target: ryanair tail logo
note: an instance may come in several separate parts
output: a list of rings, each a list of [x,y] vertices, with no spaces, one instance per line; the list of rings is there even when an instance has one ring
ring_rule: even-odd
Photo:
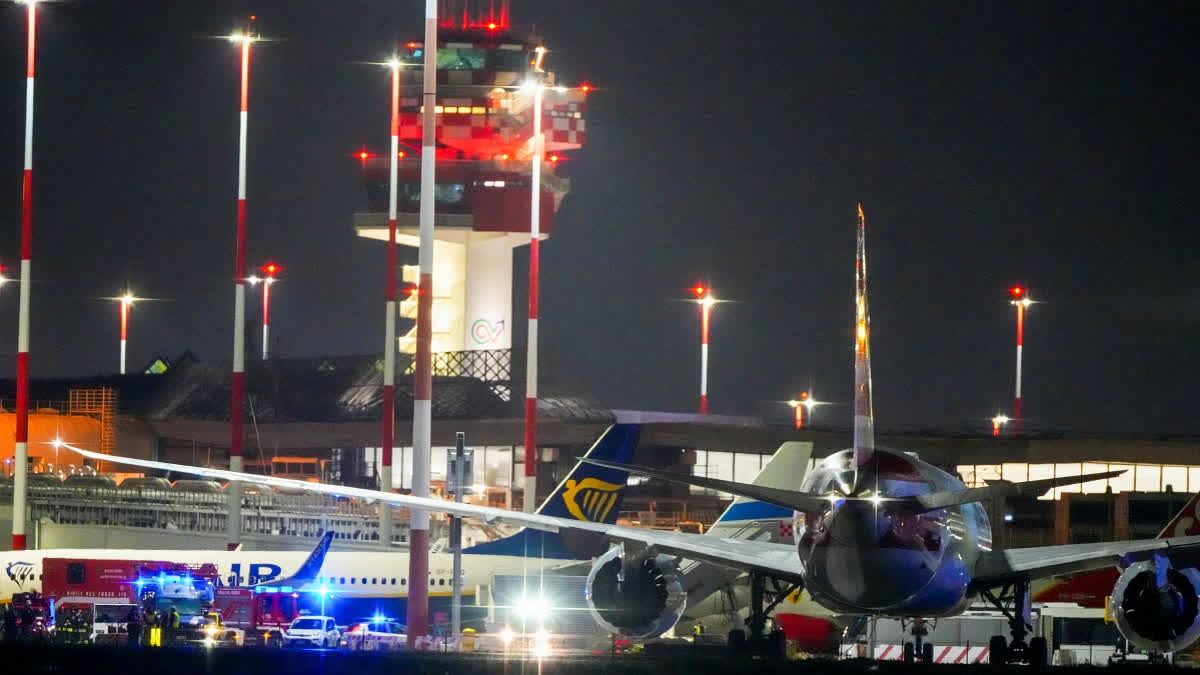
[[[621,485],[609,483],[591,477],[578,481],[571,479],[567,480],[562,497],[568,512],[578,520],[596,522],[604,522],[617,500]]]

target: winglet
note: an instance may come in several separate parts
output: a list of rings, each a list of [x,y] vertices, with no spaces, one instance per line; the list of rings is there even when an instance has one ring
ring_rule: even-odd
[[[865,244],[865,216],[860,202],[857,211],[857,240],[855,270],[855,367],[853,449],[854,454],[853,481],[849,494],[856,494],[858,487],[858,473],[874,454],[873,408],[869,342],[870,324],[867,296],[867,278]]]

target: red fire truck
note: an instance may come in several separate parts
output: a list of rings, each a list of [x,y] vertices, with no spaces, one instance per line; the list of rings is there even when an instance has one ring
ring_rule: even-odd
[[[127,632],[127,618],[134,609],[166,614],[173,608],[180,616],[179,640],[193,633],[202,641],[206,634],[203,630],[208,622],[218,575],[216,566],[211,564],[195,565],[157,561],[48,558],[43,561],[43,593],[53,610],[53,617],[60,623],[69,616],[86,626],[84,641],[110,641]],[[73,632],[79,632],[80,626],[71,626]],[[76,619],[81,611],[84,618],[81,622]]]
[[[245,644],[263,646],[282,646],[282,633],[299,613],[298,594],[294,592],[258,592],[252,588],[221,587],[216,589],[214,604],[227,626],[244,631]]]

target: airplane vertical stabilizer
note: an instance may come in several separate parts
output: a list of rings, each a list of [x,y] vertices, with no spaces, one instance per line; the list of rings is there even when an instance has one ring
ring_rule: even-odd
[[[537,510],[536,514],[576,520],[612,524],[618,519],[629,473],[622,469],[599,466],[580,461]],[[588,559],[593,556],[586,549],[593,544],[576,544],[564,540],[564,535],[528,529],[524,529],[511,536],[464,549],[464,553],[492,555],[507,555],[567,559]],[[630,462],[638,445],[640,426],[633,424],[612,424],[583,457],[623,464]]]
[[[860,203],[857,212],[857,242],[855,268],[856,309],[855,332],[855,375],[853,440],[854,460],[854,482],[852,489],[857,490],[858,472],[872,457],[875,445],[874,438],[872,389],[869,346],[870,324],[867,296],[867,273],[865,247],[865,216]]]

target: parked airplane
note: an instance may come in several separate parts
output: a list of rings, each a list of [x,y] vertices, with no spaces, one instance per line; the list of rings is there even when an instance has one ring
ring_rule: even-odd
[[[1051,488],[1110,478],[1121,471],[967,488],[958,478],[906,452],[875,447],[871,397],[864,216],[859,206],[856,253],[855,396],[853,447],[823,458],[795,489],[770,488],[590,459],[586,462],[750,498],[796,511],[793,545],[644,529],[409,496],[106,455],[64,446],[96,460],[382,501],[411,508],[509,522],[531,528],[592,535],[597,545],[616,544],[594,562],[588,583],[587,600],[601,620],[632,635],[660,634],[675,624],[687,602],[678,566],[681,559],[701,560],[748,572],[751,584],[751,639],[758,639],[766,618],[761,606],[768,578],[806,589],[821,606],[838,613],[919,619],[960,614],[977,595],[985,598],[1008,616],[1012,641],[994,635],[989,646],[992,661],[1024,660],[1039,665],[1047,661],[1045,640],[1036,636],[1028,644],[1030,587],[1032,580],[1117,565],[1123,570],[1112,592],[1116,623],[1127,640],[1147,648],[1173,652],[1200,638],[1200,570],[1196,569],[1200,536],[1134,541],[993,550],[989,523],[980,501],[1001,497],[1042,494]],[[905,656],[930,658],[931,644],[920,650],[920,633],[915,631],[917,644],[906,644]],[[731,637],[736,646],[745,636],[736,632]]]

